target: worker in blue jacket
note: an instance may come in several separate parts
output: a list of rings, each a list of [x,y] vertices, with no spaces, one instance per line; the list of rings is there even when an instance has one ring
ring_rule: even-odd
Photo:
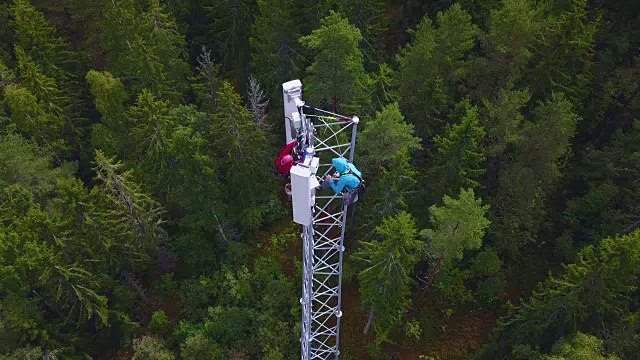
[[[322,190],[326,189],[330,187],[334,190],[336,194],[341,194],[345,188],[348,192],[345,196],[345,202],[349,204],[357,200],[357,189],[362,180],[361,172],[352,163],[348,163],[344,158],[334,158],[332,161],[333,166],[338,172],[332,176],[327,174],[320,188]]]

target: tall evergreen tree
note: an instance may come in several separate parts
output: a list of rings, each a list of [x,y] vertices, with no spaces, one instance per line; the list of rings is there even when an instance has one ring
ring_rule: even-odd
[[[207,0],[203,5],[207,11],[207,16],[209,20],[209,37],[212,41],[211,47],[214,51],[214,57],[222,66],[222,70],[234,80],[234,86],[243,87],[248,77],[251,57],[251,50],[249,40],[249,36],[257,9],[255,1],[241,0]],[[272,29],[262,29],[270,32]]]
[[[81,78],[84,69],[78,54],[74,52],[72,46],[61,38],[56,32],[56,28],[46,20],[44,14],[35,8],[29,0],[15,0],[11,9],[12,19],[10,23],[15,33],[14,51],[16,60],[18,83],[29,90],[35,96],[46,111],[60,120],[60,130],[64,132],[57,135],[60,139],[50,138],[49,141],[63,142],[61,138],[64,134],[66,144],[71,146],[73,153],[60,150],[60,155],[68,156],[72,155],[76,158],[89,156],[85,136],[85,130],[89,125],[86,119],[87,111],[87,103],[86,88]]]
[[[436,147],[435,164],[432,185],[435,199],[439,199],[443,196],[451,194],[461,188],[475,188],[479,186],[478,177],[484,173],[483,165],[485,157],[481,147],[481,143],[485,135],[485,131],[479,124],[477,116],[477,108],[471,105],[467,99],[459,104],[453,113],[453,117],[460,113],[462,117],[459,124],[455,124],[447,129],[444,137],[437,136],[434,140]]]
[[[313,31],[311,35],[300,38],[302,44],[316,53],[313,62],[307,69],[308,76],[306,80],[308,97],[316,103],[327,102],[333,104],[334,108],[340,107],[350,111],[357,110],[365,90],[368,86],[369,78],[364,69],[364,61],[362,51],[358,46],[362,38],[361,32],[338,13],[333,12],[321,21],[321,27]]]
[[[498,7],[490,11],[487,33],[484,37],[483,45],[486,52],[486,57],[478,57],[473,60],[473,69],[469,79],[471,93],[477,96],[492,99],[498,95],[498,91],[509,88],[520,83],[533,56],[533,52],[536,45],[536,38],[539,34],[542,25],[543,9],[532,0],[503,0]]]
[[[115,155],[121,159],[130,159],[132,150],[130,145],[133,141],[130,135],[132,125],[129,120],[125,103],[128,97],[123,83],[118,78],[114,78],[112,74],[108,72],[99,72],[91,70],[87,73],[86,77],[96,108],[102,115],[101,122],[93,126],[92,142],[94,146],[101,149],[111,155]]]
[[[361,31],[363,38],[361,45],[362,50],[369,68],[374,69],[373,65],[381,64],[384,60],[385,49],[386,45],[387,19],[385,15],[386,7],[386,2],[379,0],[336,0],[337,11],[344,15],[353,25]]]
[[[537,39],[533,50],[535,67],[527,74],[531,89],[534,96],[548,96],[553,92],[564,92],[568,99],[581,105],[585,98],[591,79],[592,60],[595,43],[595,35],[599,27],[599,18],[594,18],[589,14],[587,0],[571,0],[565,10],[558,4],[559,9],[548,9],[551,13],[545,20],[543,29]]]
[[[268,167],[270,163],[266,160],[265,135],[258,127],[252,115],[242,103],[240,98],[228,82],[224,82],[217,94],[217,110],[211,114],[213,122],[210,134],[214,140],[213,144],[220,163],[220,174],[223,180],[225,188],[224,194],[226,203],[235,205],[229,207],[234,217],[239,220],[246,226],[256,226],[261,222],[263,213],[266,209],[263,201],[271,193],[265,190],[265,184],[268,180]]]
[[[484,140],[485,145],[484,147],[488,157],[496,158],[501,156],[508,150],[519,143],[521,138],[522,127],[525,122],[524,116],[522,113],[523,108],[528,104],[530,97],[529,93],[525,90],[520,91],[516,90],[501,90],[498,97],[495,101],[484,100],[480,112],[480,121],[487,134]]]
[[[405,122],[397,103],[393,103],[384,107],[381,111],[376,113],[375,119],[366,123],[366,127],[358,137],[358,166],[370,175],[371,183],[367,180],[370,189],[362,200],[363,211],[358,213],[359,222],[367,229],[371,229],[373,224],[381,223],[384,218],[393,216],[400,211],[407,208],[407,204],[416,181],[416,170],[410,162],[412,154],[420,148],[420,139],[414,136],[413,126]]]
[[[529,299],[520,306],[511,308],[508,315],[501,323],[495,338],[482,354],[484,358],[495,358],[504,355],[509,356],[515,346],[519,344],[539,345],[542,350],[548,350],[556,340],[565,334],[578,331],[610,334],[608,344],[629,344],[622,338],[635,335],[620,331],[616,323],[628,317],[637,317],[638,307],[633,301],[633,294],[637,290],[638,266],[640,247],[640,233],[636,231],[626,236],[617,236],[603,240],[596,248],[588,246],[581,251],[575,263],[569,265],[564,273],[556,276],[550,276]],[[625,355],[637,348],[637,344],[629,347],[617,348]]]
[[[410,122],[414,123],[419,134],[423,139],[440,134],[444,124],[444,118],[448,113],[450,105],[457,100],[459,81],[465,77],[468,71],[464,59],[474,47],[479,31],[476,25],[472,24],[470,15],[457,4],[442,14],[438,12],[435,29],[430,18],[425,17],[413,33],[412,41],[401,52],[398,57],[400,67],[397,77],[398,93],[401,100],[400,106]]]
[[[154,95],[169,99],[177,100],[181,98],[186,90],[186,77],[189,71],[188,65],[185,61],[185,41],[182,35],[178,32],[174,21],[164,11],[158,0],[150,0],[148,10],[140,11],[133,0],[119,0],[105,2],[105,27],[103,39],[103,45],[108,54],[109,70],[116,76],[123,79],[125,83],[130,96],[135,96],[143,89],[149,89]]]
[[[558,93],[553,99],[538,103],[535,113],[535,122],[525,128],[513,159],[499,173],[499,186],[497,194],[493,201],[495,205],[497,220],[494,225],[500,246],[512,256],[516,256],[520,247],[524,244],[535,241],[537,234],[545,220],[546,200],[556,188],[561,175],[561,161],[568,153],[579,117],[573,111],[573,105]]]
[[[438,258],[438,262],[448,266],[456,259],[461,259],[465,250],[479,249],[482,245],[484,234],[490,222],[485,215],[490,206],[482,204],[482,199],[476,199],[473,190],[460,189],[459,197],[455,199],[448,196],[443,197],[443,206],[433,205],[430,209],[430,216],[431,228],[422,231],[421,236],[429,240],[429,251]]]
[[[251,35],[250,42],[253,49],[251,53],[252,59],[251,64],[256,78],[265,88],[271,99],[276,99],[281,93],[281,84],[285,81],[299,77],[301,73],[301,68],[305,63],[304,50],[298,40],[302,33],[303,24],[298,17],[300,13],[297,2],[290,0],[259,0],[257,4],[259,13],[251,29]]]
[[[423,243],[416,238],[418,234],[414,220],[407,212],[401,212],[395,216],[388,218],[375,230],[382,240],[361,243],[362,247],[355,252],[351,257],[363,263],[364,269],[358,274],[364,306],[370,313],[370,319],[365,334],[372,321],[376,333],[378,337],[377,342],[389,341],[389,332],[401,321],[403,313],[407,310],[411,303],[409,298],[410,292],[410,287],[413,282],[411,275],[414,267],[419,260]]]

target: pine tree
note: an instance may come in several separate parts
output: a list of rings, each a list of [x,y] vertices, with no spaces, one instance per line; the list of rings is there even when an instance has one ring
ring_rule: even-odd
[[[431,254],[436,255],[445,266],[450,265],[454,259],[461,259],[465,250],[472,250],[481,248],[485,231],[491,222],[485,216],[489,206],[482,204],[482,199],[476,199],[473,189],[461,189],[457,199],[447,196],[443,197],[443,206],[433,205],[430,209],[430,216],[431,228],[422,231],[421,236],[426,238],[430,241],[429,250]]]
[[[69,156],[84,157],[86,153],[87,142],[85,135],[88,126],[86,88],[79,76],[84,70],[80,55],[73,51],[72,46],[57,35],[55,27],[46,20],[44,14],[38,10],[27,0],[15,0],[10,8],[12,17],[10,23],[14,36],[13,48],[16,61],[16,84],[27,89],[32,93],[49,116],[57,118],[59,129],[45,136],[34,133],[29,135],[47,139],[56,149],[61,158]]]
[[[215,112],[211,114],[213,124],[210,131],[210,135],[213,139],[213,146],[219,159],[220,169],[220,174],[223,180],[225,189],[224,194],[226,204],[234,204],[229,208],[234,213],[233,217],[241,219],[245,226],[256,226],[261,221],[263,208],[262,201],[270,194],[265,189],[269,163],[264,145],[266,139],[264,134],[258,127],[252,115],[242,103],[238,94],[234,91],[229,83],[225,81],[217,93],[216,106]]]
[[[461,188],[477,188],[479,184],[478,179],[484,172],[483,164],[485,157],[481,147],[481,143],[485,135],[484,129],[479,125],[477,115],[477,108],[471,105],[469,100],[459,103],[452,116],[459,114],[462,116],[459,124],[455,124],[447,129],[444,137],[437,136],[434,141],[438,153],[434,157],[435,164],[433,180],[434,198],[439,199],[444,195],[451,194]]]
[[[487,156],[493,158],[499,157],[511,147],[516,146],[520,141],[522,131],[522,127],[525,121],[522,111],[524,107],[528,104],[530,97],[528,91],[524,90],[520,91],[516,90],[501,90],[496,101],[484,100],[480,112],[480,121],[487,134],[484,140],[486,152]]]
[[[384,107],[381,111],[376,113],[375,119],[367,122],[365,128],[358,137],[358,166],[370,176],[367,181],[369,190],[361,205],[365,208],[358,216],[358,221],[367,229],[371,229],[373,224],[380,224],[384,218],[394,215],[407,207],[407,203],[416,182],[416,170],[410,162],[412,154],[420,148],[420,141],[414,134],[413,126],[405,122],[396,102]]]
[[[313,63],[307,69],[308,76],[305,81],[308,97],[316,103],[327,102],[332,103],[334,108],[340,107],[346,110],[357,110],[361,97],[368,85],[369,79],[364,70],[364,64],[363,55],[359,45],[362,38],[361,32],[338,13],[333,12],[321,21],[321,27],[313,31],[311,35],[300,38],[302,44],[316,53]]]
[[[374,65],[383,63],[386,43],[385,35],[387,31],[387,17],[385,16],[386,6],[385,2],[380,0],[337,0],[337,11],[342,14],[357,28],[361,31],[363,38],[361,45],[362,51],[368,64],[372,69]]]
[[[127,234],[128,242],[125,246],[132,246],[136,254],[144,258],[150,256],[152,252],[152,248],[166,241],[166,232],[161,226],[164,222],[164,211],[158,203],[142,191],[140,187],[133,179],[130,171],[122,171],[123,164],[112,158],[106,157],[102,151],[96,150],[96,180],[102,185],[93,189],[92,194],[96,199],[98,205],[95,210],[101,226],[108,226],[109,223],[118,225],[113,227],[113,231],[122,231]]]
[[[548,96],[554,92],[564,92],[569,100],[577,104],[582,104],[589,88],[595,41],[595,35],[599,27],[600,19],[591,19],[588,10],[587,0],[571,0],[567,9],[561,9],[557,15],[553,14],[549,15],[533,49],[535,66],[528,74],[528,79],[532,93],[536,96]]]
[[[527,67],[532,59],[537,37],[543,25],[543,17],[542,8],[530,0],[502,0],[500,6],[492,10],[489,17],[488,30],[483,43],[487,57],[481,57],[474,59],[474,68],[471,75],[470,87],[478,91],[480,96],[492,99],[498,95],[498,91],[509,88],[513,85],[519,83],[528,70]]]
[[[7,118],[10,122],[21,135],[36,140],[41,146],[48,146],[52,149],[59,155],[66,155],[67,151],[67,147],[62,137],[62,130],[64,126],[64,119],[47,111],[33,94],[28,89],[12,86],[8,86],[4,88],[3,100],[7,107],[8,111]]]
[[[258,81],[263,84],[270,98],[275,99],[282,91],[281,84],[289,79],[298,78],[301,74],[301,65],[305,63],[304,50],[298,40],[302,33],[303,22],[299,18],[300,13],[297,2],[292,0],[257,0],[259,13],[251,29],[250,43],[253,50],[251,54],[252,58],[251,64],[255,75]]]
[[[90,89],[96,109],[102,114],[101,123],[94,125],[93,129],[92,140],[94,146],[103,150],[108,154],[114,155],[122,159],[127,159],[131,158],[131,149],[130,144],[134,142],[130,135],[132,125],[128,117],[125,101],[127,100],[127,94],[125,90],[124,85],[118,78],[114,78],[112,74],[108,72],[99,72],[91,70],[87,73],[86,78],[90,86]]]
[[[535,123],[526,127],[514,156],[500,172],[498,176],[499,184],[497,194],[493,201],[498,219],[495,223],[495,230],[501,247],[514,257],[522,245],[535,241],[538,232],[545,219],[545,201],[556,188],[557,182],[561,176],[561,159],[568,154],[578,118],[573,111],[573,105],[560,94],[556,94],[553,99],[538,103],[535,113]]]
[[[212,41],[211,47],[214,51],[215,57],[218,63],[222,64],[222,69],[234,82],[234,86],[243,87],[249,73],[249,65],[251,58],[251,50],[249,42],[249,36],[253,22],[257,10],[254,2],[246,0],[208,0],[203,5],[206,9],[209,22],[209,37]]]
[[[158,0],[150,0],[147,11],[139,11],[136,7],[133,0],[117,0],[105,2],[105,27],[103,45],[108,53],[109,69],[115,76],[123,79],[126,85],[130,96],[135,96],[143,89],[148,89],[156,96],[174,100],[180,99],[187,88],[186,80],[189,70],[188,64],[184,61],[185,53],[185,40],[178,32],[174,21],[164,11]]]
[[[471,16],[456,4],[444,13],[437,13],[436,29],[429,18],[425,17],[413,33],[411,43],[404,48],[398,56],[399,68],[397,78],[398,94],[401,100],[400,105],[410,122],[416,125],[416,129],[422,138],[427,138],[440,134],[444,124],[444,117],[448,112],[449,105],[456,99],[458,82],[465,77],[467,71],[464,59],[474,47],[475,40],[479,33],[479,29],[471,23]]]
[[[46,75],[53,78],[59,83],[63,83],[68,80],[69,74],[65,69],[64,65],[69,66],[69,64],[64,62],[70,60],[67,52],[69,47],[60,37],[56,36],[56,31],[55,27],[48,23],[42,13],[32,6],[29,0],[13,0],[13,5],[12,9],[13,17],[12,26],[15,31],[15,45],[28,52],[28,56],[33,59]]]
[[[401,322],[402,316],[411,304],[410,295],[410,287],[413,282],[412,274],[414,267],[419,260],[423,243],[417,239],[417,230],[413,217],[404,211],[395,216],[386,218],[382,224],[375,229],[381,240],[361,243],[362,247],[355,252],[352,257],[363,264],[364,268],[358,275],[363,303],[370,313],[370,320],[365,333],[367,332],[372,320],[377,337],[377,343],[389,341],[389,334],[393,327]]]
[[[587,192],[569,200],[563,215],[564,224],[572,236],[573,243],[577,245],[588,244],[616,233],[625,233],[636,230],[640,225],[640,208],[638,200],[638,190],[640,185],[636,180],[640,170],[640,165],[637,160],[640,155],[640,122],[636,121],[632,130],[626,134],[620,131],[615,134],[610,145],[600,149],[591,149],[577,166],[576,172],[580,174]]]
[[[625,336],[624,331],[620,333],[617,324],[633,314],[637,314],[637,304],[633,303],[633,294],[637,289],[640,255],[640,232],[637,231],[628,235],[608,238],[600,242],[597,249],[590,245],[584,248],[579,254],[575,263],[568,265],[564,273],[556,276],[550,276],[533,294],[531,298],[518,307],[511,307],[508,316],[501,321],[496,336],[482,354],[482,358],[492,359],[510,354],[517,344],[529,344],[539,346],[542,350],[549,349],[563,334],[572,333],[578,330],[588,332],[612,333],[611,339]]]

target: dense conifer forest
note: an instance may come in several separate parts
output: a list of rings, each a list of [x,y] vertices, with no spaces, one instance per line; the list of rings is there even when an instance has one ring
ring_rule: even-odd
[[[300,358],[301,229],[291,221],[291,202],[273,171],[275,158],[285,144],[281,83],[301,78],[308,103],[361,118],[354,161],[366,179],[368,190],[351,211],[345,241],[340,359],[488,359],[545,360],[640,359],[640,1],[634,0],[125,0],[0,0],[0,359],[180,359],[279,360]]]

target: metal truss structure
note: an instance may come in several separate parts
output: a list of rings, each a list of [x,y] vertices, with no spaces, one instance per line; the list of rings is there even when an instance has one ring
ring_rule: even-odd
[[[344,238],[348,207],[342,194],[316,195],[315,187],[309,191],[312,220],[307,224],[303,224],[302,238],[303,244],[303,281],[301,302],[302,312],[301,356],[303,360],[339,358],[340,322],[342,316],[341,303],[342,264],[344,249]],[[295,89],[293,97],[300,98],[296,105],[300,120],[295,125],[296,136],[306,138],[305,153],[318,161],[311,176],[319,181],[332,172],[331,158],[348,156],[349,162],[353,162],[358,121],[357,117],[350,118],[307,106],[301,100],[301,89]],[[287,132],[288,142],[294,135],[290,128]],[[287,87],[285,82],[285,112],[287,107]],[[296,201],[295,197],[307,195],[294,192],[292,202]],[[305,115],[304,110],[317,113],[322,115]]]

